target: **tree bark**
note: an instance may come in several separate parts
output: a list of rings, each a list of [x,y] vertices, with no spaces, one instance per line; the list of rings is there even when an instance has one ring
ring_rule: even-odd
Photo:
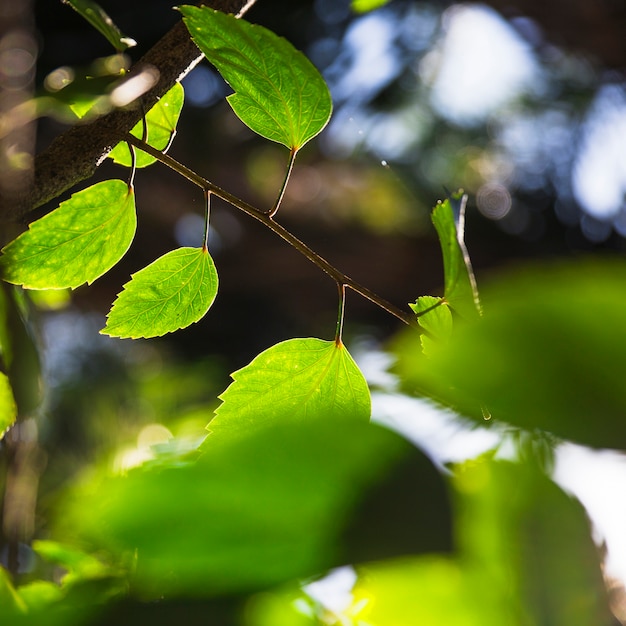
[[[115,110],[91,123],[74,126],[55,139],[48,148],[35,158],[33,184],[17,198],[0,197],[0,221],[7,222],[27,221],[28,214],[34,209],[59,195],[76,184],[92,176],[113,146],[132,129],[141,118],[143,111],[150,109],[162,95],[168,91],[176,81],[181,79],[202,59],[202,55],[190,38],[187,30],[182,21],[175,26],[140,59],[131,69],[130,75],[137,75],[144,69],[156,70],[158,77],[156,84],[141,97],[141,106]],[[257,0],[209,0],[202,3],[207,6],[241,17]]]

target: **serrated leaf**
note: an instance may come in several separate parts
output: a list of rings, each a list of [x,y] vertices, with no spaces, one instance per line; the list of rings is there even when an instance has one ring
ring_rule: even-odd
[[[100,6],[100,5],[92,0],[62,0],[68,4],[105,37],[118,52],[122,52],[127,49],[136,45],[134,40],[124,35],[114,23],[107,13]]]
[[[146,338],[160,336],[186,327],[202,318],[213,303],[218,290],[218,275],[213,261],[208,251],[202,248],[183,247],[170,252],[161,257],[145,268],[135,273],[114,302],[102,334],[123,338]]]
[[[452,309],[464,316],[474,317],[479,306],[473,273],[470,262],[464,242],[464,212],[466,197],[460,192],[436,205],[432,213],[432,220],[438,234],[443,256],[444,271],[445,297]],[[454,203],[457,215],[453,210]]]
[[[184,90],[181,84],[177,82],[146,114],[147,132],[147,143],[159,151],[167,148],[176,132],[176,128],[184,100]],[[129,149],[125,142],[120,142],[108,155],[116,164],[128,167],[132,165]],[[155,158],[142,151],[136,149],[136,167],[141,168],[148,166],[156,162]],[[131,133],[138,138],[143,138],[143,121],[141,121],[132,129]]]
[[[51,213],[31,224],[28,230],[6,246],[0,259],[0,270],[4,280],[31,289],[50,289],[75,288],[85,283],[90,284],[116,264],[127,251],[135,235],[136,225],[135,199],[133,189],[121,180],[110,180],[98,183],[75,194]]]
[[[184,17],[184,21],[195,43],[236,92],[227,98],[234,111],[243,122],[259,135],[282,144],[296,151],[322,130],[329,120],[332,109],[331,97],[324,79],[310,61],[287,41],[264,28],[207,7],[182,6],[180,10]]]
[[[422,347],[424,354],[429,355],[439,345],[447,343],[452,333],[453,323],[451,312],[446,302],[442,303],[440,298],[429,296],[422,296],[417,299],[415,304],[408,304],[411,308],[418,316],[418,322],[425,332],[421,337]]]
[[[352,0],[351,5],[352,10],[357,13],[363,13],[371,11],[381,7],[387,4],[390,0]]]
[[[17,417],[17,406],[14,398],[12,388],[8,376],[2,372],[0,372],[0,438],[4,436],[4,434],[9,427],[14,424]]]
[[[275,345],[260,354],[248,365],[232,374],[233,382],[220,397],[222,402],[209,426],[212,436],[222,433],[229,435],[236,435],[248,432],[273,421],[301,421],[325,418],[329,419],[367,421],[371,412],[370,393],[365,379],[343,344],[313,338],[288,340]]]

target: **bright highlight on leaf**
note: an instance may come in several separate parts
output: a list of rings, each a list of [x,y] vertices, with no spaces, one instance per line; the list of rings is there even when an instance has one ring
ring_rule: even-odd
[[[174,135],[184,100],[184,89],[180,83],[176,83],[146,114],[147,130],[147,143],[158,150],[165,150],[169,145]],[[125,142],[120,142],[108,155],[116,164],[128,167],[132,166],[129,148]],[[155,158],[140,150],[136,150],[136,167],[141,168],[157,162]],[[143,138],[143,121],[141,121],[130,131],[136,138]]]
[[[478,297],[470,261],[464,243],[464,213],[466,198],[462,192],[458,192],[443,202],[437,204],[432,213],[432,220],[438,234],[443,256],[445,288],[445,298],[453,310],[467,317],[475,316],[479,306]]]
[[[341,344],[313,338],[288,340],[275,345],[260,354],[247,366],[231,375],[234,381],[221,396],[222,404],[217,410],[215,418],[209,423],[209,429],[213,434],[222,433],[229,435],[246,433],[273,421],[292,421],[325,419],[369,421],[371,409],[369,390],[365,379],[345,347]]]
[[[119,261],[129,248],[136,232],[135,191],[120,179],[101,182],[75,194],[51,213],[31,224],[28,230],[6,246],[0,259],[0,270],[5,281],[31,289],[52,289],[75,288],[85,283],[90,284],[105,273]]]
[[[126,37],[114,23],[107,13],[100,6],[100,5],[92,0],[62,0],[74,9],[107,39],[118,52],[122,52],[128,48],[135,46],[136,42],[132,38]]]
[[[206,249],[185,247],[175,250],[164,255],[145,268],[135,273],[114,302],[102,334],[123,338],[146,338],[160,336],[186,327],[200,320],[207,312],[216,297],[218,286],[218,276],[213,260]]]
[[[282,144],[296,151],[322,130],[328,122],[332,109],[331,97],[324,79],[310,61],[283,38],[262,27],[206,7],[182,6],[180,10],[184,17],[184,21],[195,43],[236,92],[227,98],[234,111],[243,122],[259,135]]]

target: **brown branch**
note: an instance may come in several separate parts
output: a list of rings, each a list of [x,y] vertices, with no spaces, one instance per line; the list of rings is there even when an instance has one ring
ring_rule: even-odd
[[[185,75],[202,59],[202,55],[191,40],[184,24],[179,22],[132,67],[131,74],[139,74],[143,68],[155,68],[159,74],[158,82],[142,98],[143,109],[139,106],[129,109],[117,109],[89,124],[74,126],[54,140],[48,148],[36,157],[34,183],[16,202],[5,203],[0,200],[0,221],[23,221],[30,211],[59,195],[76,184],[92,176],[113,146],[134,127],[141,117],[142,111],[150,108],[174,83]],[[241,17],[257,0],[205,0],[202,4]]]

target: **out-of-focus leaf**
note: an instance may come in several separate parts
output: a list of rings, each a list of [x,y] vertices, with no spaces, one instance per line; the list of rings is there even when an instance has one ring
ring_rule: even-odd
[[[62,601],[63,595],[62,589],[54,583],[49,581],[37,580],[21,586],[18,588],[17,593],[29,611],[43,611],[52,604]]]
[[[495,418],[526,429],[541,429],[563,438],[592,446],[626,449],[626,336],[624,332],[626,267],[623,261],[612,260],[531,267],[521,271],[507,273],[484,289],[485,316],[470,323],[456,325],[454,340],[432,354],[430,359],[401,359],[398,371],[407,388],[430,396],[483,423],[483,407]]]
[[[124,285],[124,290],[118,295],[108,316],[107,323],[101,333],[120,338],[146,338],[160,336],[186,327],[202,318],[207,312],[216,297],[218,286],[218,278],[216,268],[210,255],[206,249],[186,247],[175,250],[164,255],[145,268],[132,275],[132,279]]]
[[[351,5],[352,10],[358,13],[363,13],[368,12],[381,7],[387,4],[391,0],[352,0]]]
[[[101,484],[91,481],[67,503],[59,523],[70,539],[118,554],[126,552],[137,557],[133,588],[151,594],[165,593],[209,596],[232,592],[252,591],[322,572],[348,558],[340,539],[352,512],[359,509],[364,493],[381,481],[397,465],[411,455],[423,456],[405,441],[379,426],[322,420],[295,424],[280,423],[255,432],[252,436],[227,439],[209,449],[196,463],[176,467],[133,470],[123,477],[104,477]],[[431,493],[445,491],[440,474],[428,472],[405,494],[414,507],[429,520],[427,527],[450,525],[448,506],[442,512],[432,505]],[[416,534],[411,520],[404,532]]]
[[[472,268],[464,242],[464,213],[467,196],[459,192],[444,201],[437,204],[432,213],[432,220],[438,235],[443,256],[444,272],[444,292],[445,298],[453,310],[465,317],[472,317],[476,316],[479,304]]]
[[[284,341],[262,352],[248,365],[232,374],[233,382],[220,397],[222,402],[209,426],[212,435],[206,440],[209,446],[213,437],[219,434],[236,435],[249,432],[273,421],[293,421],[326,419],[368,421],[371,413],[370,393],[365,379],[343,344],[313,338]]]
[[[293,150],[298,150],[325,127],[331,115],[332,103],[328,88],[323,78],[310,61],[287,41],[264,28],[207,7],[181,6],[180,10],[184,17],[184,21],[195,43],[236,92],[227,98],[236,115],[250,128],[261,136],[282,144]]]
[[[137,44],[134,40],[122,34],[120,30],[114,23],[107,13],[100,6],[100,5],[92,0],[63,0],[64,3],[68,4],[74,9],[87,21],[106,38],[117,51],[121,52]]]
[[[181,84],[177,82],[146,114],[147,131],[146,138],[147,143],[158,150],[163,150],[168,147],[176,131],[178,121],[184,100],[184,90]],[[108,155],[116,164],[128,167],[132,165],[129,149],[125,142],[120,142]],[[142,168],[157,162],[155,158],[140,150],[136,150],[136,167]],[[132,129],[131,133],[138,138],[143,138],[143,121],[141,121]]]
[[[8,376],[0,371],[0,439],[6,431],[15,421],[17,417],[17,407],[10,382]]]
[[[592,540],[590,526],[583,507],[564,493],[534,466],[483,460],[470,462],[460,469],[453,481],[458,493],[457,524],[459,554],[457,558],[428,556],[384,562],[363,567],[354,594],[354,602],[347,615],[357,623],[365,623],[371,626],[413,626],[417,624],[479,626],[554,624],[610,626],[611,622],[600,567],[598,551]]]
[[[85,283],[90,284],[116,264],[127,251],[135,235],[136,219],[134,191],[122,180],[108,180],[96,184],[75,194],[51,213],[29,225],[29,229],[5,247],[0,258],[0,270],[5,281],[33,289],[54,289],[75,288]]]

